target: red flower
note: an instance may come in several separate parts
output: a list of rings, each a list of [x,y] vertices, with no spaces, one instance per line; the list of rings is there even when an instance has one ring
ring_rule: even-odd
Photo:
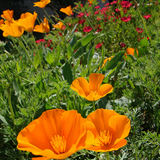
[[[122,16],[121,21],[127,22],[131,20],[131,17],[129,16],[127,17],[123,17]]]
[[[150,15],[145,15],[143,17],[146,19],[148,19],[152,16]]]
[[[103,30],[102,29],[99,28],[95,31],[99,32]]]
[[[121,49],[122,48],[126,46],[125,43],[121,42],[120,45]]]
[[[44,39],[38,39],[40,40],[36,40],[36,43],[40,44],[38,43],[42,42],[46,42],[45,41]]]
[[[83,6],[83,4],[79,4],[81,5],[82,8]]]
[[[138,33],[142,33],[143,31],[143,29],[141,28],[136,28],[136,30]]]
[[[128,1],[123,1],[119,3],[121,4],[123,8],[130,8],[132,5],[133,4]]]
[[[92,27],[90,26],[86,27],[84,27],[83,30],[85,32],[90,32],[92,29]]]
[[[95,6],[95,9],[99,9],[101,7],[99,6]]]
[[[98,14],[99,12],[100,11],[95,11],[94,15]]]
[[[114,1],[110,3],[112,5],[117,3],[117,1]]]
[[[85,13],[80,13],[76,16],[78,17],[82,17],[84,14]]]
[[[79,20],[78,22],[79,24],[83,24],[85,22],[85,18],[84,20]]]
[[[109,6],[109,2],[105,4],[105,6]]]
[[[95,47],[95,49],[101,48],[102,47],[102,43],[98,43]]]
[[[120,12],[120,11],[117,7],[115,10],[116,12]]]

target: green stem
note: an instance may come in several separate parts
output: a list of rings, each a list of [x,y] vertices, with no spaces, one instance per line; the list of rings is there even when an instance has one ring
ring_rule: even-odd
[[[11,95],[10,86],[8,89],[8,102],[11,114],[11,116],[14,123],[14,117],[15,117],[12,105],[11,100]]]
[[[40,66],[41,70],[41,76],[42,78],[43,69],[41,59],[41,57],[38,49],[37,46],[35,39],[33,35],[33,32],[31,32],[31,34],[33,41],[35,47],[38,55],[39,57]]]
[[[31,63],[34,67],[36,71],[37,72],[38,72],[37,69],[33,63],[31,59],[29,54],[28,53],[28,52],[23,43],[20,39],[18,39],[19,41],[20,46],[25,50],[26,54],[29,59]],[[21,35],[22,41],[23,39]],[[25,41],[25,40],[24,39],[24,41]]]
[[[93,111],[95,111],[95,101],[91,102],[93,103]]]
[[[109,152],[106,152],[106,156],[107,160],[110,160],[109,156]]]
[[[45,10],[46,9],[43,9],[46,15],[49,20],[49,21],[52,25],[54,23],[48,14]]]

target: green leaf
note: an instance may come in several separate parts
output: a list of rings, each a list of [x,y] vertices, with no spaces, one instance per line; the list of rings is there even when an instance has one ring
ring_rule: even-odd
[[[56,57],[55,62],[57,64],[60,58],[60,52],[61,50],[59,45],[58,43],[57,49],[57,53],[55,55],[55,59]]]
[[[67,49],[67,54],[68,60],[70,58],[73,53],[73,51],[70,44],[68,44]]]
[[[87,61],[88,65],[89,68],[91,65],[91,61],[94,54],[94,48],[93,46],[89,52]]]
[[[46,61],[51,65],[54,61],[54,55],[49,52],[48,53],[46,57]]]
[[[146,49],[141,47],[138,47],[138,51],[139,57],[142,57]]]
[[[144,48],[148,47],[149,44],[147,38],[146,37],[143,39],[141,39],[140,44],[140,45],[143,49],[144,46]]]
[[[4,116],[0,115],[0,119],[4,124],[8,125],[8,123],[5,118]]]
[[[72,39],[71,39],[69,43],[72,48],[76,43],[77,41],[77,38],[75,34]]]
[[[120,52],[116,55],[109,61],[107,65],[106,65],[100,70],[103,71],[114,69],[117,65],[119,61],[121,61],[122,58],[125,52],[126,51],[122,51]]]
[[[83,48],[85,47],[81,47],[75,52],[74,57],[75,58],[77,58],[83,54],[84,52]]]
[[[18,74],[21,70],[21,68],[18,61],[16,64]]]
[[[73,79],[73,77],[70,63],[67,61],[66,62],[62,69],[63,73],[64,79],[68,81],[67,82],[69,83],[69,85],[72,83]]]
[[[87,35],[81,39],[82,46],[84,46],[88,44],[95,36],[94,37],[93,33],[91,33]]]
[[[40,59],[39,54],[36,54],[34,57],[34,62],[33,62],[36,68],[38,67],[40,63]]]
[[[82,32],[75,32],[75,34],[78,38],[82,38],[83,36]]]

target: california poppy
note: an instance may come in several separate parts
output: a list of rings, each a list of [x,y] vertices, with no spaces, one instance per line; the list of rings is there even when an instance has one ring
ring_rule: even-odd
[[[68,16],[72,15],[73,11],[71,7],[71,5],[65,8],[61,8],[60,11],[68,15]]]
[[[94,134],[95,138],[95,139],[91,146],[86,148],[86,149],[99,152],[105,152],[110,151],[117,150],[127,144],[127,140],[123,139],[127,137],[130,131],[131,126],[130,125],[130,121],[126,116],[122,115],[120,115],[113,110],[103,109],[97,109],[97,110],[91,113],[87,116],[87,120],[92,122],[95,126],[96,129],[94,130],[93,128],[92,133]]]
[[[28,32],[34,31],[33,30],[34,26],[36,18],[37,18],[37,14],[35,11],[32,15],[30,12],[25,12],[27,13],[22,13],[20,18],[17,23],[19,24],[17,25],[24,27],[24,29]]]
[[[57,28],[62,30],[64,25],[60,20],[57,24],[53,25],[54,28]]]
[[[132,48],[128,48],[126,49],[127,53],[124,54],[127,58],[127,54],[130,55],[134,56],[134,50],[136,49]],[[138,50],[136,48],[137,56],[138,54]]]
[[[34,8],[36,6],[42,8],[43,8],[52,1],[50,0],[40,0],[40,2],[34,2]]]
[[[18,25],[16,21],[12,21],[12,22],[8,20],[7,21],[6,19],[5,24],[1,24],[0,27],[0,28],[3,32],[3,36],[6,37],[10,35],[10,36],[15,37],[20,37],[24,32],[24,28]]]
[[[43,32],[47,33],[51,30],[50,29],[48,21],[45,17],[43,21],[45,22],[43,22],[39,25],[36,25],[33,31],[36,32],[45,33]]]
[[[101,87],[101,84],[103,80],[105,75],[98,73],[91,73],[89,77],[89,84],[88,82],[84,77],[80,77],[74,80],[71,85],[71,89],[72,89],[77,92],[78,92],[79,95],[90,101],[95,101],[99,99],[112,92],[113,88],[112,85],[108,84],[103,84]]]
[[[2,12],[4,13],[0,16],[6,20],[12,20],[13,16],[13,10],[10,10],[8,9]]]
[[[87,146],[91,144],[93,137],[94,139],[93,133],[87,128],[91,128],[93,126],[92,131],[94,127],[94,125],[92,123],[81,117],[81,115],[75,110],[66,111],[62,109],[53,109],[51,110],[45,111],[39,118],[32,121],[29,125],[19,132],[18,136],[17,137],[18,144],[17,148],[20,150],[28,151],[33,153],[35,155],[40,155],[44,157],[40,157],[34,158],[31,160],[36,159],[41,159],[45,160],[54,159],[64,159],[68,157],[77,151],[83,149]]]

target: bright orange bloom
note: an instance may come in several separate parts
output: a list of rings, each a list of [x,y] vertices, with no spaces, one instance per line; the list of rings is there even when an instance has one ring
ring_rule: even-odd
[[[2,12],[4,13],[0,16],[3,18],[7,20],[12,20],[13,18],[13,10],[9,10],[9,9]]]
[[[17,139],[18,143],[17,149],[27,151],[34,153],[32,154],[37,155],[41,155],[44,157],[39,157],[31,159],[33,160],[37,160],[37,158],[42,160],[57,159],[64,159],[68,157],[77,151],[83,149],[90,144],[91,146],[92,138],[94,138],[93,133],[87,128],[92,128],[89,126],[94,126],[92,123],[81,117],[81,115],[75,110],[66,111],[61,109],[53,109],[43,112],[43,113],[39,118],[32,121],[29,125],[19,132]]]
[[[71,85],[71,89],[72,89],[77,92],[78,92],[79,95],[85,98],[90,101],[95,101],[99,99],[112,92],[113,90],[113,89],[112,85],[108,84],[103,84],[101,87],[101,84],[103,80],[105,75],[98,73],[91,73],[89,77],[89,84],[88,81],[83,77],[81,77],[74,80]]]
[[[61,8],[60,11],[68,15],[69,17],[73,12],[73,11],[71,7],[71,5],[65,8]]]
[[[52,1],[50,0],[40,0],[40,2],[34,2],[34,7],[37,6],[41,8],[43,8]]]
[[[15,37],[20,37],[24,32],[24,28],[18,25],[16,21],[12,21],[12,22],[8,20],[7,21],[6,19],[5,24],[0,25],[0,28],[3,32],[3,36],[6,37],[10,35],[10,36]]]
[[[95,0],[88,0],[89,4],[93,4],[93,1]]]
[[[60,20],[57,24],[53,25],[54,28],[57,28],[62,30],[62,29],[64,25]]]
[[[127,53],[123,54],[127,57],[127,54],[135,56],[134,55],[134,50],[136,49],[132,48],[128,48],[126,49]],[[138,54],[138,50],[136,48],[137,56]]]
[[[34,31],[33,30],[34,26],[36,18],[37,18],[37,14],[35,11],[34,14],[32,14],[28,12],[24,13],[22,13],[20,18],[17,23],[19,24],[17,25],[24,27],[24,29],[28,32]]]
[[[130,121],[126,116],[122,115],[120,115],[113,110],[103,109],[97,109],[97,110],[91,113],[87,116],[87,120],[91,121],[95,126],[96,130],[92,130],[92,132],[95,136],[95,139],[92,145],[86,149],[95,151],[100,152],[105,152],[110,151],[117,150],[127,144],[127,141],[123,138],[126,138],[128,135],[130,131],[131,126],[130,125]]]
[[[48,21],[45,17],[44,19],[44,23],[43,21],[40,25],[36,25],[33,31],[36,32],[45,33],[43,32],[47,33],[51,30],[50,29]]]

